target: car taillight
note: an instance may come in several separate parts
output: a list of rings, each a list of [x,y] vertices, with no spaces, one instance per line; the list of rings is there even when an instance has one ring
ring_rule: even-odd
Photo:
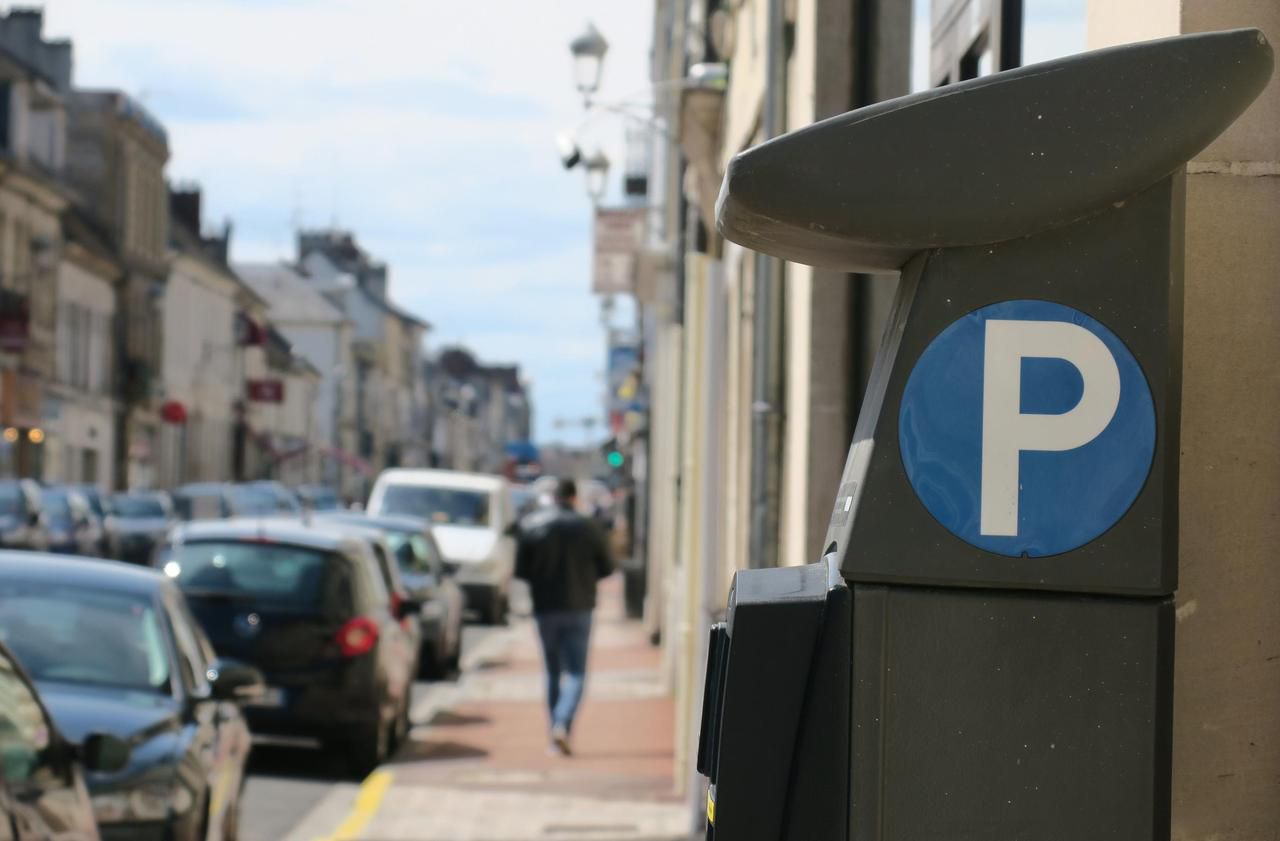
[[[344,624],[337,633],[335,638],[344,657],[354,657],[367,653],[376,645],[378,638],[378,626],[373,620],[367,617],[356,617]]]

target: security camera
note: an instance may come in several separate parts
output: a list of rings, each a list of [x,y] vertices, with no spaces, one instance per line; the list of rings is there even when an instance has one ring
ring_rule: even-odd
[[[557,145],[562,165],[567,170],[572,169],[582,161],[582,153],[574,137],[568,133],[562,133],[557,136]]]

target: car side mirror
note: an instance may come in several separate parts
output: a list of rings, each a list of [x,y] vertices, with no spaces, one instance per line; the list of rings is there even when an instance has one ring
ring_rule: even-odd
[[[396,613],[398,618],[402,619],[414,616],[421,612],[423,605],[421,600],[413,598],[400,599]]]
[[[39,511],[33,511],[28,513],[27,524],[32,527],[39,525],[41,516]]]
[[[206,675],[212,690],[212,696],[215,700],[242,703],[249,702],[262,697],[266,691],[265,677],[257,668],[244,662],[228,658],[219,658],[208,668]]]
[[[79,756],[86,770],[94,772],[102,772],[109,773],[121,770],[127,765],[131,754],[131,748],[125,741],[109,733],[94,732],[86,736],[79,749]]]

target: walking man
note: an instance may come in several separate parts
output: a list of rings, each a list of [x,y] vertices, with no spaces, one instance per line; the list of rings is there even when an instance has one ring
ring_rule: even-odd
[[[554,507],[536,510],[520,521],[517,536],[516,576],[528,582],[546,666],[548,707],[550,712],[552,747],[565,757],[570,754],[569,737],[584,689],[592,613],[595,606],[597,582],[613,572],[613,564],[604,538],[595,523],[575,511],[577,492],[573,479],[563,479],[557,486]]]

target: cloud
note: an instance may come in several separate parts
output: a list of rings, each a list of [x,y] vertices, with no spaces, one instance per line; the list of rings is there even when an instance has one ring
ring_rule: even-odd
[[[604,365],[604,337],[589,286],[590,213],[580,173],[561,170],[554,147],[554,134],[582,122],[581,102],[572,84],[567,43],[591,17],[610,40],[602,97],[625,95],[646,88],[652,6],[635,0],[491,0],[483,4],[416,0],[48,0],[45,31],[75,40],[77,85],[120,88],[139,96],[170,130],[170,178],[201,182],[209,220],[233,219],[235,259],[289,258],[294,227],[336,223],[353,229],[367,247],[390,264],[393,296],[438,326],[432,342],[466,339],[483,355],[521,362],[534,385],[540,433],[550,433],[550,417],[602,413],[594,372]],[[624,161],[623,128],[616,120],[593,121],[587,143],[601,146],[614,161]]]

